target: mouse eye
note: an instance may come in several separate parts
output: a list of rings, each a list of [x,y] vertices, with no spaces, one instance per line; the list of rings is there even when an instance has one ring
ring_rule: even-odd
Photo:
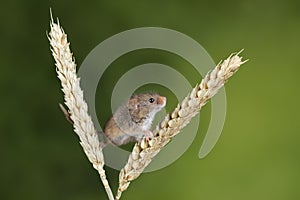
[[[154,98],[150,98],[148,101],[151,103],[152,103],[156,100]]]

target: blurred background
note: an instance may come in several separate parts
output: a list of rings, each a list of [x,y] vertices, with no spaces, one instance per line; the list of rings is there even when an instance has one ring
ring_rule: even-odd
[[[201,123],[196,139],[184,155],[174,163],[161,170],[144,174],[132,183],[129,188],[123,195],[123,199],[194,199],[219,200],[285,199],[292,200],[300,199],[300,122],[299,66],[300,24],[300,2],[295,0],[259,0],[199,1],[126,1],[122,2],[110,1],[39,1],[35,0],[21,1],[14,0],[3,2],[0,9],[0,59],[1,63],[0,74],[1,104],[0,127],[0,199],[31,199],[59,199],[86,200],[107,199],[97,173],[88,161],[75,135],[59,109],[58,103],[63,101],[60,83],[56,76],[53,58],[50,53],[46,32],[49,28],[49,10],[51,6],[54,16],[58,17],[67,34],[78,66],[95,46],[110,36],[132,28],[152,26],[169,28],[184,33],[199,42],[208,52],[217,63],[232,53],[244,48],[243,57],[250,59],[226,85],[227,99],[227,115],[224,128],[220,139],[211,153],[201,161],[198,157],[198,152],[208,126],[210,117],[210,104],[206,105],[201,112]],[[151,62],[157,62],[180,68],[193,86],[201,79],[192,73],[190,64],[173,54],[156,50],[140,50],[123,56],[116,60],[103,78],[105,87],[97,91],[96,104],[98,116],[102,124],[108,119],[111,113],[109,107],[110,97],[118,67],[127,70],[136,65]],[[107,175],[113,190],[117,190],[118,172],[107,167]],[[172,96],[166,88],[157,86],[154,90]],[[171,100],[168,104],[167,108],[170,112],[177,102]]]

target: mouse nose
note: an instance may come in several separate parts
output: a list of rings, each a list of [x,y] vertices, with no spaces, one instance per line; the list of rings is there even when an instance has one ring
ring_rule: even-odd
[[[163,106],[167,105],[166,104],[166,97],[160,96],[158,99],[158,104],[162,105]]]

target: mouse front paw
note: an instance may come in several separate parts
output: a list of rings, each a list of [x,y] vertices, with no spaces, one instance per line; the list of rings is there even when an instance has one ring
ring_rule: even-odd
[[[144,134],[147,141],[151,140],[153,138],[153,134],[152,131],[148,130],[150,131],[145,131],[145,134]]]

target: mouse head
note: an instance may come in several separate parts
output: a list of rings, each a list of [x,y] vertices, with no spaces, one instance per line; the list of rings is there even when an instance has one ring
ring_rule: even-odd
[[[155,93],[144,93],[140,94],[134,95],[129,99],[128,106],[129,110],[133,111],[130,113],[137,116],[138,117],[147,117],[147,116],[156,114],[159,111],[166,105],[166,97],[161,96]]]

